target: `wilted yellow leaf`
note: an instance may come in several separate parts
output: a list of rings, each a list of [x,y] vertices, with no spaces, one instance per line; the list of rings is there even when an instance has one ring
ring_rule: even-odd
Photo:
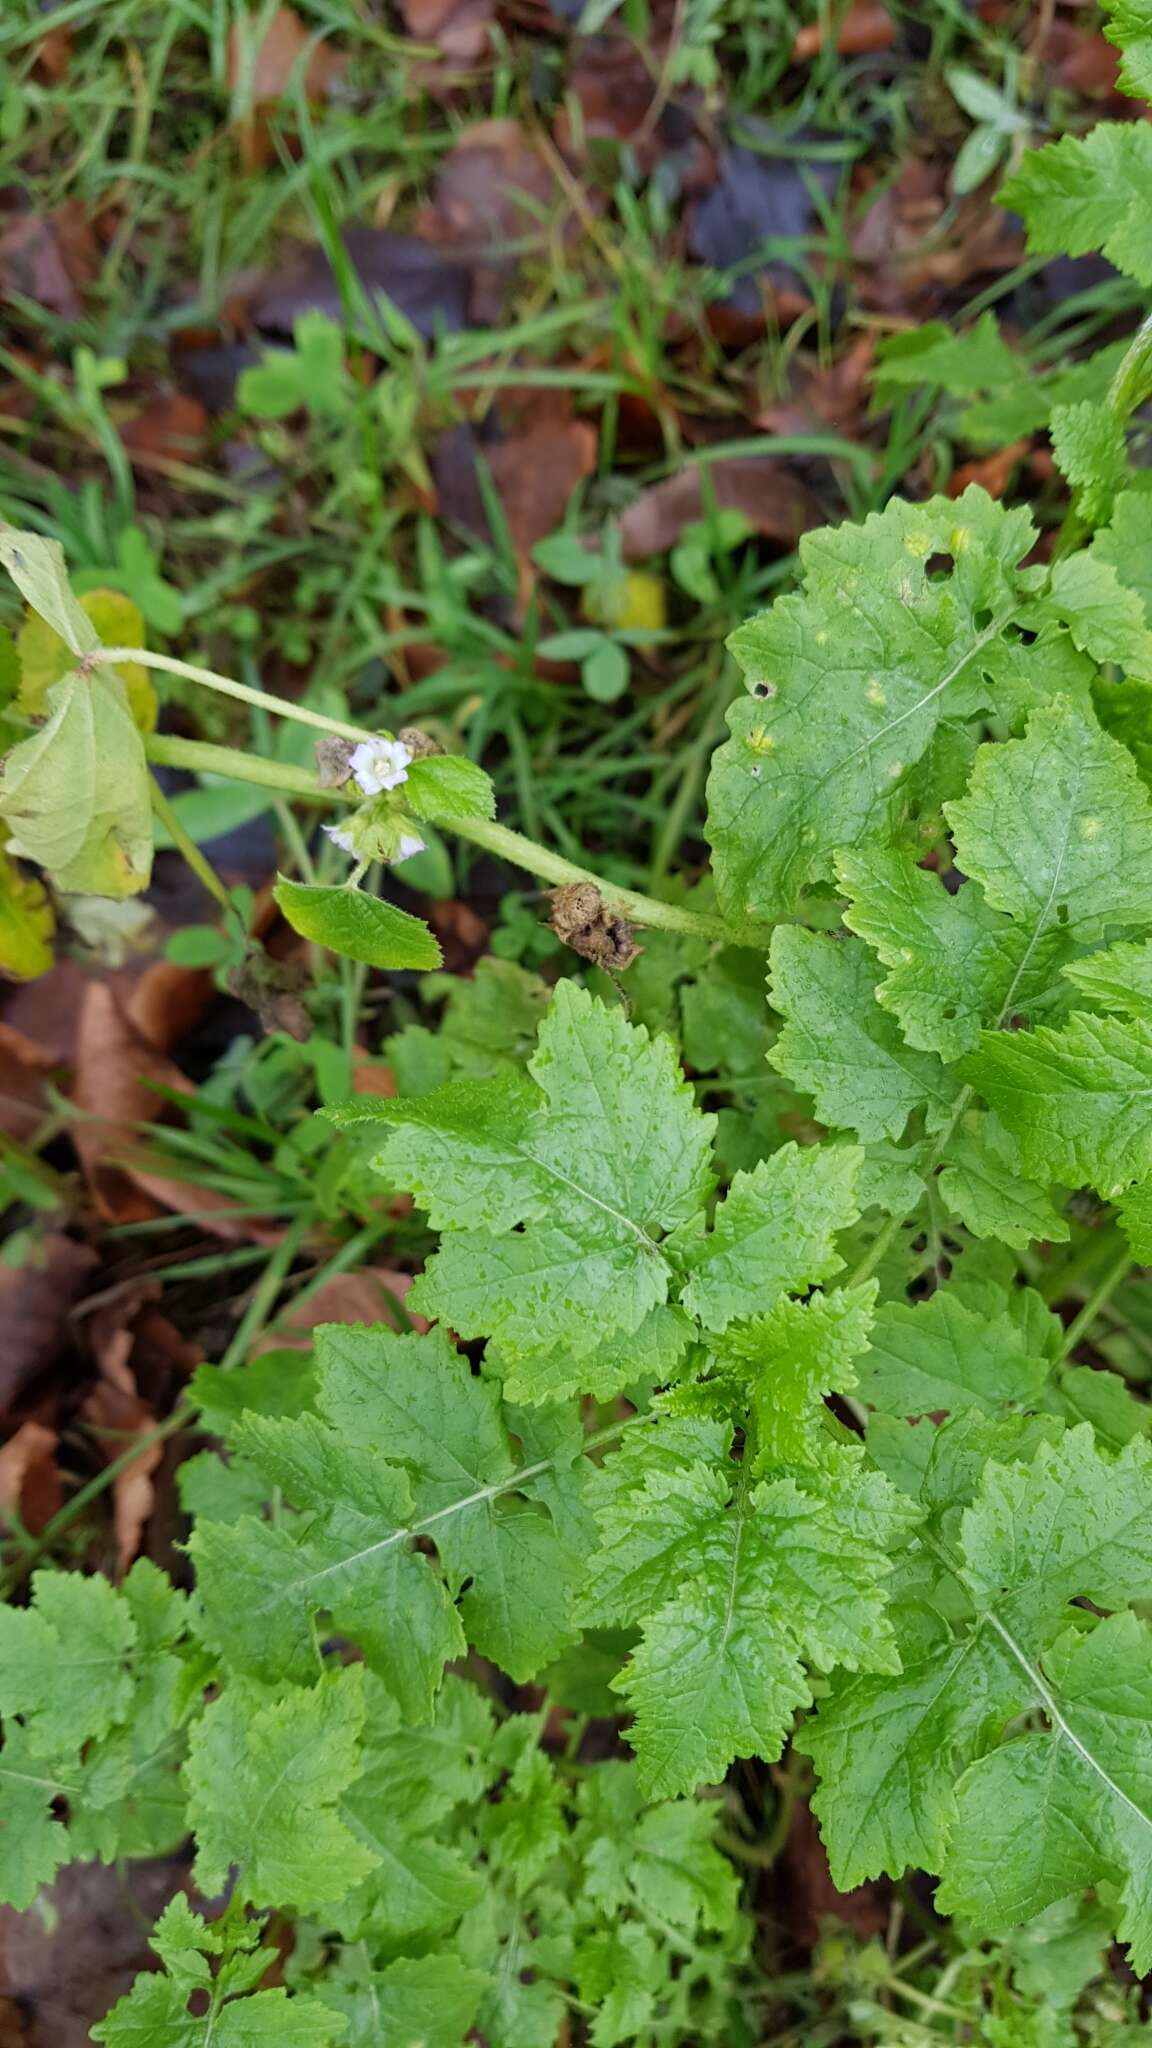
[[[30,608],[17,640],[22,674],[19,708],[33,718],[46,715],[48,690],[75,665],[74,651],[46,619]],[[145,629],[141,611],[129,596],[115,589],[99,588],[82,595],[75,601],[92,628],[92,643],[108,646],[143,646]],[[142,733],[155,730],[157,715],[156,696],[147,671],[138,663],[123,663],[115,670],[124,682],[134,721]]]
[[[32,859],[45,868],[61,891],[121,897],[140,893],[150,879],[153,844],[149,775],[140,733],[133,720],[124,686],[116,672],[99,668],[87,676],[75,669],[47,689],[48,722],[9,753],[0,768],[0,816],[9,828],[11,853]]]
[[[0,846],[0,973],[18,980],[31,980],[48,970],[53,962],[52,938],[55,928],[53,908],[46,892],[39,880],[23,871]]]

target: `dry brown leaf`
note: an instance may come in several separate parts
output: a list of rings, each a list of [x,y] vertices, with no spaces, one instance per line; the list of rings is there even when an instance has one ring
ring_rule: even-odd
[[[546,248],[557,218],[571,219],[562,192],[538,142],[516,120],[501,118],[473,124],[460,132],[437,172],[430,205],[417,222],[421,238],[471,263],[470,317],[483,326],[498,323],[510,280],[523,257]]]
[[[0,1510],[14,1511],[25,1528],[37,1535],[61,1506],[62,1490],[59,1469],[54,1455],[60,1439],[56,1430],[35,1419],[29,1419],[23,1423],[0,1449]]]
[[[174,1113],[150,1082],[184,1094],[192,1092],[190,1082],[139,1025],[139,1018],[171,1017],[183,984],[162,967],[143,975],[125,1004],[107,983],[88,984],[77,1024],[73,1100],[83,1113],[73,1126],[73,1141],[99,1214],[112,1221],[142,1220],[156,1214],[156,1207],[194,1211],[203,1228],[218,1236],[270,1241],[268,1229],[246,1217],[234,1218],[229,1200],[216,1190],[171,1176],[154,1154],[150,1154],[136,1125],[165,1121]]]
[[[48,1112],[43,1086],[46,1080],[60,1063],[36,1042],[7,1023],[0,1021],[0,1129],[19,1142],[30,1140]]]
[[[135,1379],[123,1359],[118,1362],[119,1378],[101,1379],[85,1398],[80,1409],[81,1417],[98,1438],[104,1438],[102,1447],[109,1464],[128,1451],[134,1438],[143,1440],[139,1452],[112,1481],[113,1519],[119,1570],[125,1573],[140,1552],[142,1533],[156,1501],[152,1476],[164,1456],[163,1442],[152,1439],[157,1417],[135,1390]]]
[[[819,1938],[821,1921],[831,1915],[852,1927],[864,1939],[883,1933],[888,1921],[890,1888],[884,1880],[871,1881],[843,1894],[833,1884],[818,1826],[807,1804],[801,1801],[795,1809],[784,1857],[785,1872],[784,1899],[789,1930],[796,1944],[806,1949],[814,1948]]]
[[[43,1890],[36,1910],[21,1913],[10,1907],[0,1907],[0,1981],[28,2022],[28,2034],[9,2037],[23,2048],[89,2048],[91,2026],[128,1992],[137,1973],[155,1967],[147,1940],[148,1932],[174,1892],[186,1882],[188,1858],[184,1856],[113,1864],[74,1863],[63,1870],[53,1885]]]
[[[34,1381],[55,1366],[67,1334],[69,1314],[97,1262],[94,1251],[61,1234],[53,1233],[30,1241],[27,1258],[22,1266],[0,1266],[0,1414],[4,1414]]]
[[[391,1313],[391,1303],[403,1302],[414,1281],[412,1275],[383,1267],[366,1267],[354,1273],[336,1275],[302,1303],[286,1310],[253,1346],[253,1356],[274,1349],[309,1349],[312,1331],[323,1323],[389,1323],[400,1329],[404,1324]],[[413,1328],[422,1332],[430,1328],[426,1320],[410,1311],[407,1318]]]
[[[198,398],[179,392],[156,393],[135,416],[124,423],[121,429],[121,439],[133,462],[141,465],[193,461],[202,453],[207,439],[209,420],[207,409]]]
[[[493,0],[400,0],[400,9],[410,35],[419,42],[435,46],[445,58],[460,64],[474,63],[487,52],[494,18]]]
[[[998,498],[1004,495],[1019,464],[1028,455],[1031,445],[1029,439],[1021,439],[1011,443],[989,455],[958,466],[949,480],[947,491],[949,497],[957,498],[973,483],[978,484],[992,496]]]
[[[887,49],[896,39],[896,25],[886,8],[876,0],[854,0],[834,31],[834,45],[839,54],[846,56],[870,54]],[[797,63],[811,61],[832,38],[829,34],[831,22],[823,21],[805,26],[797,30],[792,47],[792,60]]]
[[[721,509],[738,511],[747,519],[753,531],[791,550],[802,532],[815,521],[816,513],[808,493],[791,472],[775,458],[754,456],[747,458],[723,457],[706,465],[715,504]],[[696,464],[645,490],[623,514],[620,521],[620,542],[625,561],[632,562],[667,552],[675,545],[686,527],[706,517],[709,498],[705,488],[703,464]]]
[[[512,541],[521,555],[561,525],[574,490],[595,468],[598,435],[592,423],[581,419],[543,420],[487,451],[487,458],[502,504]]]
[[[246,104],[260,106],[276,102],[292,89],[296,68],[305,52],[309,52],[304,67],[304,87],[309,98],[322,99],[347,68],[349,57],[333,48],[330,43],[317,37],[315,29],[304,22],[293,7],[281,5],[271,17],[254,53],[251,48],[251,19],[234,22],[229,34],[227,79],[228,91]]]
[[[70,274],[50,215],[28,213],[15,217],[0,233],[0,287],[6,295],[18,295],[68,320],[81,318],[83,308],[74,280]]]

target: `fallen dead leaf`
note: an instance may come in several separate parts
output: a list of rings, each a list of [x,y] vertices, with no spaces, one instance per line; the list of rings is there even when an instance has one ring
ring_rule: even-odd
[[[364,1049],[356,1047],[353,1053],[353,1093],[388,1098],[395,1097],[397,1091],[396,1081],[392,1068],[385,1063],[375,1059]]]
[[[777,460],[770,457],[723,457],[706,465],[717,507],[742,513],[755,532],[790,551],[803,531],[816,520],[815,508],[804,486]],[[670,551],[688,525],[705,518],[709,501],[704,480],[704,463],[685,468],[677,474],[647,489],[625,510],[618,524],[623,558],[629,563]]]
[[[1013,442],[987,456],[970,461],[957,467],[949,481],[946,492],[949,497],[957,498],[973,483],[978,484],[995,498],[1004,497],[1017,466],[1029,455],[1031,444],[1027,438]]]
[[[34,62],[35,70],[48,82],[58,84],[66,75],[71,59],[73,45],[71,33],[67,26],[48,29],[37,41]]]
[[[837,165],[818,158],[805,159],[802,148],[777,144],[770,155],[741,144],[729,144],[719,150],[715,183],[690,210],[689,234],[692,253],[715,270],[737,272],[724,306],[736,314],[762,320],[767,294],[777,299],[783,290],[807,298],[807,284],[797,264],[764,250],[792,242],[799,252],[806,250],[818,216],[813,191],[833,192],[839,176]]]
[[[121,439],[133,462],[141,465],[192,461],[204,451],[209,425],[208,411],[198,398],[179,392],[156,393],[135,416],[124,423],[121,429]]]
[[[299,1306],[287,1309],[253,1346],[253,1355],[276,1349],[309,1349],[312,1330],[324,1323],[365,1324],[390,1323],[395,1327],[404,1327],[391,1311],[392,1303],[403,1302],[414,1281],[412,1275],[383,1267],[366,1267],[354,1273],[336,1275]],[[425,1319],[410,1312],[407,1321],[421,1333],[430,1327]]]
[[[580,145],[597,140],[628,142],[648,123],[656,89],[652,72],[636,42],[629,36],[579,37],[565,80],[565,101],[574,100],[580,111],[579,124],[573,121],[567,103],[557,116],[554,132],[557,145],[566,155],[582,154]],[[646,137],[645,149],[651,161],[665,146],[658,133]]]
[[[892,184],[871,200],[852,235],[852,255],[857,268],[856,285],[862,304],[916,319],[929,317],[943,301],[946,293],[982,275],[996,275],[1020,262],[1023,239],[1011,216],[979,193],[956,208],[948,187],[949,164],[909,158]]]
[[[487,450],[487,458],[514,545],[523,559],[535,543],[560,527],[575,488],[594,471],[597,448],[596,428],[586,419],[543,419]]]
[[[790,1932],[797,1945],[812,1950],[819,1939],[821,1921],[829,1915],[841,1920],[866,1939],[884,1932],[889,1917],[889,1887],[884,1880],[869,1882],[843,1894],[833,1884],[817,1823],[808,1805],[801,1800],[795,1809],[784,1856],[786,1879],[784,1890],[785,1908]]]
[[[854,0],[833,31],[829,20],[807,25],[797,31],[792,48],[792,59],[796,64],[810,61],[831,41],[840,55],[851,56],[875,53],[890,47],[896,38],[896,24],[886,8],[876,0]]]
[[[546,248],[564,197],[538,143],[513,119],[491,119],[462,129],[438,169],[430,203],[417,222],[418,234],[429,243],[449,249],[472,266],[470,313],[475,324],[488,325],[498,321],[509,281],[523,255]]]
[[[18,2007],[28,2032],[12,2037],[23,2048],[88,2048],[91,2027],[130,1988],[136,1973],[156,1966],[146,1937],[170,1897],[187,1879],[186,1856],[112,1865],[72,1864],[41,1894],[37,1910],[21,1913],[7,1906],[0,1908],[0,1988]]]
[[[277,101],[292,89],[297,66],[307,53],[303,75],[304,88],[309,98],[322,99],[347,69],[349,56],[334,49],[290,6],[281,5],[273,13],[258,43],[252,47],[251,24],[259,17],[246,17],[244,22],[235,21],[229,33],[227,76],[228,92],[242,105],[262,106]]]
[[[458,332],[467,322],[470,279],[468,268],[421,239],[371,227],[345,228],[342,237],[344,252],[369,297],[383,292],[425,338],[430,338],[439,331]],[[341,292],[326,251],[318,247],[304,248],[254,282],[248,301],[251,315],[260,331],[289,335],[299,314],[316,308],[339,320],[343,317]]]
[[[45,1081],[61,1063],[27,1035],[0,1020],[0,1129],[19,1142],[30,1140],[48,1113],[44,1090]]]
[[[173,1110],[150,1082],[183,1094],[193,1092],[188,1080],[140,1024],[144,1017],[154,1024],[184,985],[172,977],[166,962],[143,975],[126,1003],[108,983],[90,983],[85,991],[77,1026],[73,1099],[82,1114],[73,1125],[72,1138],[99,1214],[116,1222],[147,1219],[160,1209],[194,1210],[203,1228],[216,1236],[271,1241],[268,1228],[247,1217],[234,1218],[229,1200],[214,1189],[170,1176],[135,1126],[171,1120]]]
[[[445,58],[460,64],[473,64],[487,52],[495,16],[491,0],[400,0],[400,10],[410,35],[417,41],[435,46]]]
[[[331,95],[350,59],[317,35],[289,5],[276,8],[254,47],[251,26],[259,17],[248,15],[234,22],[229,34],[227,83],[232,98],[233,122],[240,165],[249,176],[260,173],[272,159],[274,151],[267,111],[293,90],[299,67],[306,98],[319,102]]]
[[[103,1443],[107,1463],[112,1463],[128,1450],[134,1440],[142,1440],[139,1452],[112,1481],[113,1521],[119,1571],[125,1573],[139,1554],[143,1531],[153,1508],[155,1497],[152,1476],[164,1456],[163,1442],[151,1440],[158,1418],[135,1391],[135,1380],[124,1363],[120,1375],[128,1379],[131,1389],[110,1379],[101,1379],[85,1398],[78,1412],[85,1423]]]
[[[30,1241],[27,1259],[21,1266],[0,1266],[0,1416],[7,1412],[33,1383],[56,1364],[68,1331],[68,1316],[97,1262],[94,1251],[57,1232]]]
[[[81,318],[83,307],[76,281],[71,273],[53,215],[26,213],[10,221],[0,233],[0,286],[6,294],[21,296],[67,320]]]
[[[5,1509],[17,1514],[24,1528],[38,1535],[61,1505],[62,1491],[59,1469],[54,1455],[60,1439],[56,1430],[35,1419],[29,1419],[23,1423],[0,1449],[0,1517]]]

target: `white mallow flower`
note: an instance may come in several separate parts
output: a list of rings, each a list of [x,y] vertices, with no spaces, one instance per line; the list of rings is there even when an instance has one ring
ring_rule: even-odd
[[[351,833],[334,824],[325,824],[322,828],[336,846],[351,856],[357,856],[357,849]]]
[[[402,862],[425,850],[425,843],[418,835],[409,833],[402,833],[398,847],[392,858],[393,864]]]
[[[374,736],[357,744],[352,752],[349,765],[351,773],[366,795],[376,795],[395,788],[407,779],[407,769],[413,757],[410,749],[399,740]]]

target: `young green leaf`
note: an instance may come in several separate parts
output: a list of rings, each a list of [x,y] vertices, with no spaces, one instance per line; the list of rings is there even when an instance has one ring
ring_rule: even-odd
[[[357,1776],[364,1715],[362,1673],[355,1667],[326,1673],[312,1688],[280,1688],[275,1696],[238,1681],[208,1708],[192,1735],[186,1771],[190,1821],[197,1835],[196,1880],[209,1896],[221,1890],[235,1865],[239,1895],[256,1906],[274,1902],[306,1910],[339,1899],[376,1867],[376,1858],[339,1817],[336,1802]]]
[[[302,884],[280,876],[273,891],[276,901],[293,930],[341,955],[379,968],[427,970],[441,965],[440,947],[427,925],[385,901],[356,887]]]
[[[1152,285],[1152,250],[1145,229],[1152,188],[1152,135],[1143,123],[1099,122],[1084,138],[1065,136],[1039,150],[1027,151],[1019,166],[997,195],[1000,204],[1023,216],[1029,249],[1033,254],[1078,256],[1100,252],[1138,284]]]
[[[851,1129],[864,1141],[900,1137],[913,1110],[923,1109],[935,1128],[947,1120],[955,1095],[955,1084],[936,1056],[906,1045],[895,1019],[876,1002],[877,974],[864,944],[856,939],[838,940],[797,927],[780,925],[771,943],[770,1001],[786,1020],[768,1056],[773,1067],[812,1095],[821,1120],[835,1127]]]
[[[1017,649],[1012,687],[998,679],[992,647],[1023,601],[1016,568],[1031,544],[1034,532],[1026,513],[1005,510],[974,485],[958,501],[935,499],[916,507],[895,502],[863,523],[806,535],[800,545],[804,587],[734,634],[732,644],[751,693],[728,714],[732,738],[715,756],[709,786],[709,827],[720,906],[733,925],[790,914],[808,883],[830,878],[838,850],[888,838],[899,816],[910,771],[928,752],[942,719],[967,717],[986,706],[1016,711],[1020,675],[1042,696],[1047,691],[1036,649]],[[946,556],[950,573],[937,578],[929,570],[935,556]]]

